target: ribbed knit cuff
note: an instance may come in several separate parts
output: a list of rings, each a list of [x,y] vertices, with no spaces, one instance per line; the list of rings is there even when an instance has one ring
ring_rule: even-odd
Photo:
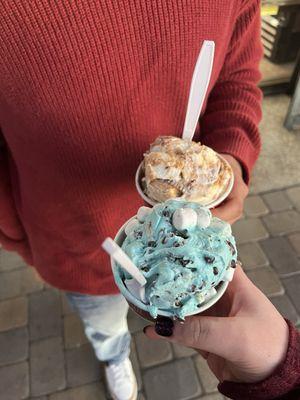
[[[225,381],[218,385],[218,390],[224,395],[235,400],[262,400],[281,399],[282,397],[286,399],[298,399],[297,394],[295,398],[290,392],[297,388],[300,383],[300,334],[290,321],[286,320],[289,327],[289,344],[285,360],[281,363],[271,376],[261,382],[255,383],[240,383]],[[284,396],[288,393],[288,397]]]
[[[249,184],[252,169],[258,157],[260,150],[260,145],[258,148],[254,148],[252,143],[249,139],[247,135],[236,129],[229,132],[224,130],[218,132],[207,135],[202,139],[202,143],[212,148],[219,153],[227,153],[231,155],[238,160],[242,167],[243,171],[243,177],[246,184]]]

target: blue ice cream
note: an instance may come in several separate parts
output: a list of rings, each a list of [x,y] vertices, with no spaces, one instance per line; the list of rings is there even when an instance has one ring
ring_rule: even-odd
[[[229,224],[211,215],[210,211],[197,203],[175,200],[169,200],[164,203],[158,204],[152,209],[145,207],[141,207],[136,218],[128,224],[125,231],[127,236],[122,246],[123,249],[141,271],[147,280],[146,289],[146,297],[150,314],[155,318],[159,314],[159,310],[166,310],[181,319],[195,312],[209,298],[217,293],[215,289],[221,281],[231,280],[237,259],[237,252],[234,238]]]

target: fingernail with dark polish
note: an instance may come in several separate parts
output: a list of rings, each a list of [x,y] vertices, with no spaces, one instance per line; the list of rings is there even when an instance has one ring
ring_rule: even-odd
[[[173,332],[174,323],[172,322],[174,321],[169,318],[165,317],[159,317],[156,322],[155,325],[155,331],[158,335],[166,337],[168,337],[172,336]]]

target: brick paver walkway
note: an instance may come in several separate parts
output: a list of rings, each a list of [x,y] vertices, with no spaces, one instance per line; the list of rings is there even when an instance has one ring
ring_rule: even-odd
[[[69,308],[63,296],[56,290],[42,283],[31,268],[26,267],[21,259],[13,254],[0,250],[0,400],[20,400],[25,399],[48,400],[101,400],[107,398],[102,369],[96,360],[82,330],[81,323]],[[237,239],[240,258],[249,276],[281,312],[299,326],[300,302],[300,186],[288,189],[249,197],[246,202],[244,218],[234,225],[234,233]],[[190,399],[217,400],[224,398],[216,392],[217,382],[200,356],[192,350],[166,343],[146,340],[142,332],[144,321],[130,312],[128,319],[133,338],[131,355],[139,382],[140,399],[155,400],[186,400]]]

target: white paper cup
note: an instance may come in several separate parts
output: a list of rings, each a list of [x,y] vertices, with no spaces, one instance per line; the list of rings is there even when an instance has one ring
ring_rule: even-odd
[[[154,320],[150,314],[148,310],[148,305],[144,304],[141,300],[139,300],[130,293],[120,275],[122,273],[122,269],[117,265],[115,261],[111,257],[111,262],[112,270],[114,277],[116,283],[120,291],[126,299],[130,307],[138,314],[145,319],[153,322]],[[222,296],[226,290],[229,283],[228,281],[223,281],[215,288],[217,292],[214,296],[203,302],[201,306],[194,312],[188,315],[194,315],[202,312],[206,310],[216,303]],[[114,239],[117,244],[121,246],[126,237],[125,230],[126,225],[134,218],[137,216],[134,216],[123,225],[120,229],[116,235]],[[166,310],[158,309],[158,316],[173,317],[173,314]]]
[[[147,203],[152,206],[158,204],[159,202],[152,199],[146,195],[143,189],[142,184],[142,179],[144,176],[144,167],[143,169],[144,162],[142,161],[139,165],[135,177],[135,182],[136,188],[139,194],[143,199]],[[223,202],[227,198],[231,191],[234,183],[234,175],[232,172],[231,178],[228,183],[223,189],[218,198],[211,202],[204,204],[200,204],[208,208],[213,208],[217,206]],[[221,161],[227,165],[231,170],[231,167],[227,161],[221,155],[217,154]],[[191,200],[195,202],[197,201]],[[181,199],[184,200],[184,198]]]

